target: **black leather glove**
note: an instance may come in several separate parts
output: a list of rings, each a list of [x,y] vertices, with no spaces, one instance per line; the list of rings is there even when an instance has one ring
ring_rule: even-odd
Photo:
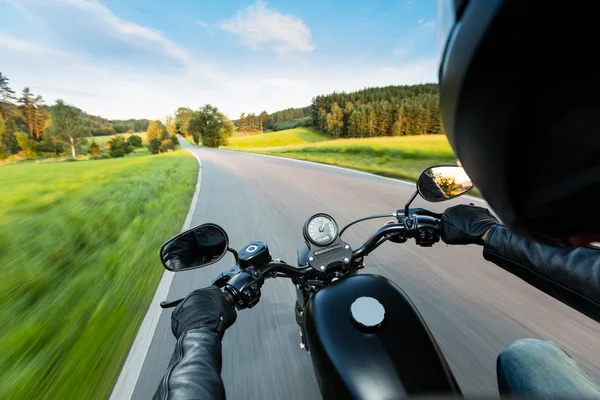
[[[482,235],[495,225],[499,224],[499,221],[492,215],[488,209],[470,205],[459,205],[447,209],[444,213],[441,220],[441,237],[444,242],[448,244],[478,244],[483,245],[484,241]]]
[[[216,286],[212,286],[202,289],[196,290],[189,294],[175,309],[172,315],[172,331],[177,339],[185,332],[192,329],[204,328],[216,333],[221,339],[226,329],[234,323],[237,317],[235,309],[229,304],[225,300],[220,290]]]

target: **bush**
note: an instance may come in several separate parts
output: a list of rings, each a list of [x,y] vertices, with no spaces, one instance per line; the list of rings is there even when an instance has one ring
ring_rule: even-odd
[[[89,147],[88,151],[90,155],[95,156],[99,155],[101,154],[101,150],[99,145],[97,144],[95,140],[93,140]]]
[[[161,146],[161,140],[157,138],[154,138],[149,141],[149,143],[148,148],[151,154],[158,154]]]
[[[173,143],[170,139],[167,139],[162,141],[159,147],[159,152],[161,153],[168,152],[169,149],[173,149],[174,148]]]
[[[35,151],[38,153],[50,153],[57,154],[64,152],[64,145],[61,143],[55,143],[51,141],[41,141],[43,142],[36,143],[35,146]]]
[[[172,142],[172,148],[174,149],[179,145],[179,141],[176,135],[172,135],[170,138],[170,139]]]
[[[124,137],[119,135],[112,139],[108,142],[109,146],[109,153],[111,158],[115,158],[122,157],[133,152],[133,146],[128,142],[124,138]]]
[[[108,159],[111,157],[107,154],[93,154],[95,155],[90,155],[89,159],[92,160],[99,160],[104,159]]]
[[[133,147],[138,148],[142,147],[142,139],[140,136],[136,135],[130,135],[127,140]]]
[[[21,132],[17,132],[15,135],[19,146],[20,147],[24,157],[30,158],[38,156],[35,150],[36,142],[30,138],[26,133]]]

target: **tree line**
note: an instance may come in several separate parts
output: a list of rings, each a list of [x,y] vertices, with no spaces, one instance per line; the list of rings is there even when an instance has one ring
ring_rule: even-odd
[[[313,99],[311,107],[312,126],[337,138],[344,137],[367,137],[436,134],[443,133],[440,117],[438,88],[437,84],[419,84],[421,85],[391,86],[376,88],[371,88],[349,93],[344,92],[318,96]]]
[[[370,88],[348,93],[342,92],[314,97],[311,105],[303,108],[291,108],[269,114],[265,111],[257,115],[253,113],[242,113],[239,119],[234,122],[240,132],[258,132],[283,130],[303,126],[310,126],[336,138],[419,135],[443,133],[439,110],[438,84],[420,84],[416,85],[393,86]]]
[[[238,130],[242,132],[253,132],[276,131],[295,128],[302,126],[310,126],[311,122],[311,106],[300,108],[290,108],[269,114],[265,110],[257,115],[254,113],[242,113],[238,120],[233,121]]]
[[[0,72],[0,116],[3,131],[10,137],[2,139],[2,150],[11,152],[11,149],[15,149],[17,141],[15,134],[19,132],[25,133],[29,138],[37,143],[44,141],[45,132],[51,124],[53,110],[57,107],[62,108],[61,104],[46,105],[41,95],[36,95],[26,86],[18,96],[10,86],[9,78]],[[94,136],[113,135],[119,133],[131,133],[147,130],[150,121],[145,119],[111,120],[88,114],[78,108],[70,106],[72,114],[77,114],[81,125],[81,129],[86,132],[86,136]]]
[[[40,154],[60,154],[70,149],[71,158],[76,159],[76,152],[89,144],[84,137],[93,136],[114,135],[118,133],[135,132],[146,130],[150,131],[151,121],[144,119],[110,120],[101,117],[90,115],[75,107],[66,104],[60,99],[53,105],[46,105],[41,95],[34,95],[28,87],[23,88],[21,96],[17,96],[10,86],[8,77],[0,73],[0,160],[12,155],[20,154],[25,157],[34,157]],[[152,121],[155,125],[160,124],[160,134],[148,138],[150,152],[155,153],[172,150],[178,143],[175,136],[170,138],[164,125],[159,121]],[[141,137],[133,135],[127,141],[123,137],[114,139],[108,142],[109,152],[106,156],[121,157],[132,152],[134,147],[142,147]],[[87,150],[92,158],[104,158],[99,145],[93,142]]]

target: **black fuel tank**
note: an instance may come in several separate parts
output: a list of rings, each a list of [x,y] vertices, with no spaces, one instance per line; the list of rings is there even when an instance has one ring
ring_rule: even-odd
[[[407,295],[396,285],[384,277],[372,275],[356,275],[341,280],[319,291],[308,301],[305,318],[306,334],[315,370],[323,398],[366,399],[396,399],[400,397],[431,394],[460,395],[460,390],[448,365],[424,321]],[[351,305],[360,297],[375,298],[384,307],[385,315],[380,325],[368,329],[355,322],[351,312]]]

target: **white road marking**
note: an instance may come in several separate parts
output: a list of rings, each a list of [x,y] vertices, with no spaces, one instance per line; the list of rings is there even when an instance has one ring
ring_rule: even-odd
[[[111,395],[109,400],[126,400],[131,399],[158,324],[162,309],[158,306],[161,301],[167,299],[174,276],[173,272],[165,270],[157,289],[127,357]],[[199,166],[197,182],[189,210],[182,229],[182,232],[190,228],[194,212],[197,204],[201,183],[201,178],[202,166],[200,158],[192,151],[188,147],[184,147],[195,156],[198,162]]]

